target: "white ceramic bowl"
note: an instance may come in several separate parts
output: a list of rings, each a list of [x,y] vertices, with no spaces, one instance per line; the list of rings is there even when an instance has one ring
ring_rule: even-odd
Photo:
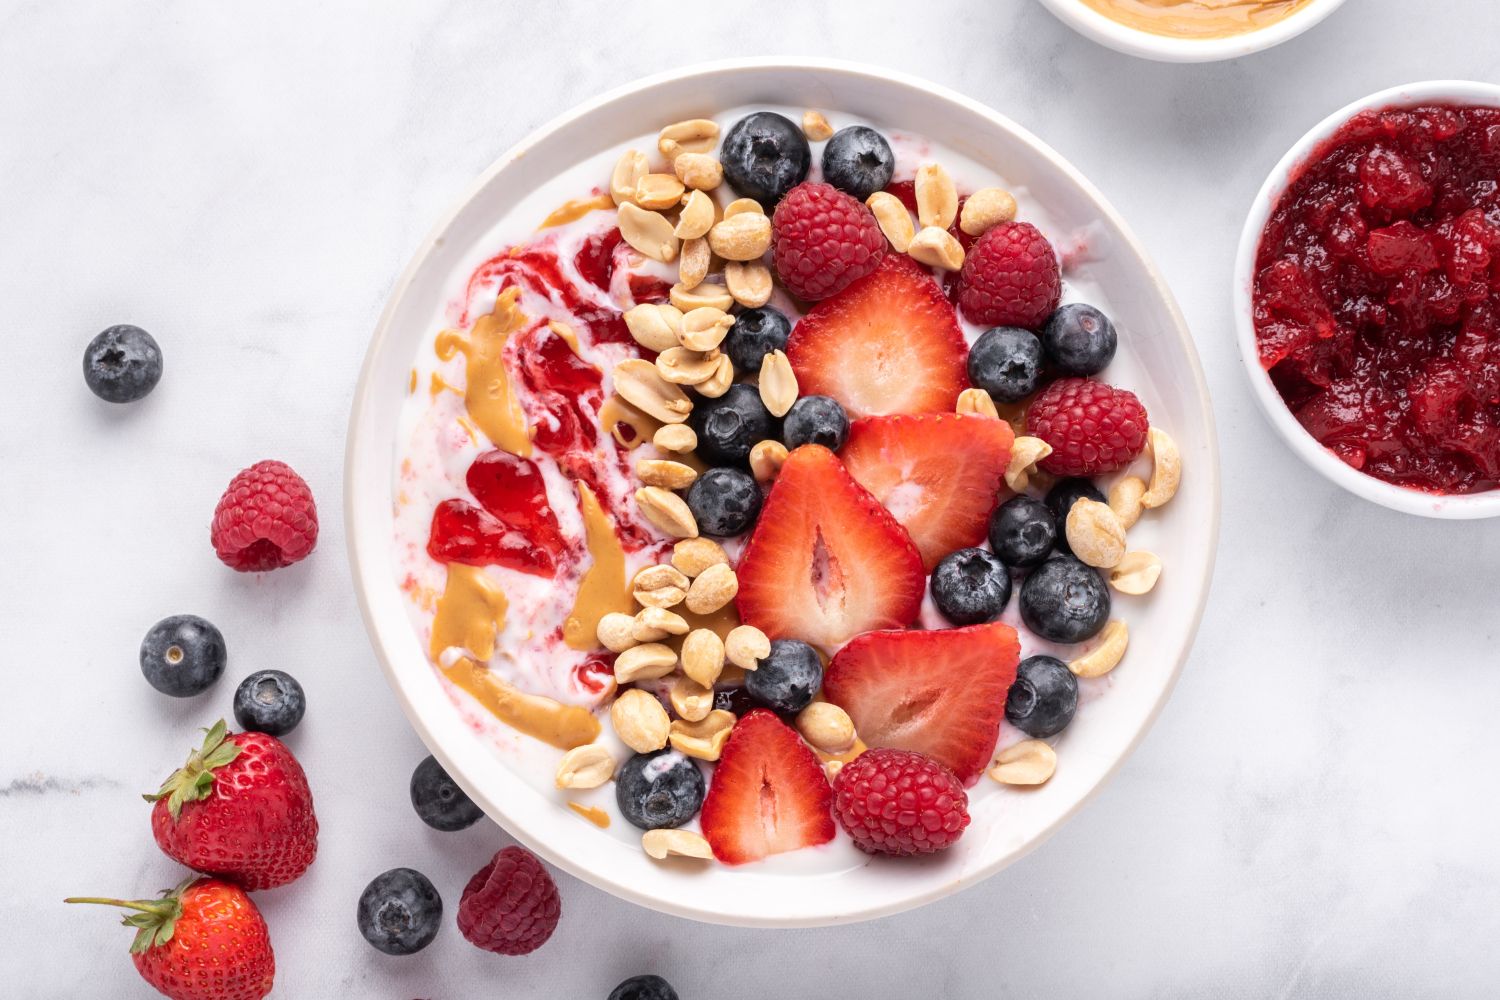
[[[1215,61],[1236,58],[1273,47],[1306,31],[1333,13],[1345,0],[1317,0],[1281,20],[1259,30],[1222,38],[1199,39],[1174,37],[1142,31],[1118,22],[1078,0],[1040,0],[1057,17],[1082,34],[1101,44],[1127,54],[1156,61],[1185,63]]]
[[[1354,494],[1394,510],[1434,518],[1467,519],[1500,516],[1500,490],[1471,495],[1439,496],[1398,486],[1357,471],[1325,448],[1302,427],[1280,396],[1258,357],[1252,309],[1252,296],[1256,257],[1264,225],[1295,174],[1316,147],[1359,111],[1437,102],[1500,107],[1500,85],[1461,81],[1430,81],[1382,90],[1339,109],[1307,132],[1278,162],[1255,197],[1241,234],[1234,274],[1234,306],[1240,355],[1255,395],[1269,420],[1296,454],[1324,476]]]
[[[742,60],[691,68],[639,81],[577,108],[530,135],[487,170],[429,236],[397,283],[372,339],[354,399],[347,448],[345,514],[353,576],[365,621],[386,676],[416,731],[452,775],[495,820],[554,865],[621,897],[673,914],[714,922],[782,927],[832,924],[892,913],[947,895],[990,875],[1036,846],[1061,824],[1118,768],[1165,703],[1190,648],[1207,595],[1217,537],[1219,502],[1217,450],[1209,398],[1192,342],[1169,290],[1132,235],[1092,185],[1040,141],[990,109],[946,89],[884,70],[827,61]],[[942,857],[908,862],[870,859],[844,844],[839,870],[828,871],[824,847],[741,868],[654,863],[640,850],[637,832],[618,820],[604,832],[576,817],[549,786],[552,771],[523,777],[507,758],[464,726],[415,634],[398,591],[393,556],[393,473],[397,422],[413,356],[458,265],[490,227],[528,192],[576,161],[678,120],[749,102],[836,110],[890,126],[910,126],[1000,171],[1063,226],[1090,235],[1089,277],[1103,284],[1122,334],[1120,364],[1159,425],[1170,428],[1183,454],[1185,476],[1177,498],[1137,530],[1168,567],[1151,598],[1119,598],[1134,637],[1126,664],[1109,676],[1107,693],[1085,707],[1059,742],[1060,767],[1050,783],[1034,791],[1003,790],[988,780],[975,797],[972,826],[960,843]]]

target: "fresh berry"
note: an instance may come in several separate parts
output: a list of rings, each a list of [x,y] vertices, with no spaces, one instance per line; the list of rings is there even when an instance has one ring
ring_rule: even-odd
[[[746,673],[744,687],[753,700],[764,706],[782,714],[790,714],[798,712],[809,704],[822,685],[823,665],[818,653],[806,643],[792,639],[778,639],[772,641],[769,655],[758,662],[757,669]]]
[[[1041,336],[1042,347],[1053,368],[1066,375],[1079,376],[1095,375],[1106,367],[1114,357],[1118,341],[1116,330],[1107,316],[1095,307],[1082,303],[1069,303],[1059,307],[1047,321]]]
[[[786,349],[802,393],[832,396],[854,418],[889,414],[954,411],[958,395],[966,383],[965,366],[966,346],[953,309],[930,274],[904,255],[889,254],[877,271],[833,297],[814,306],[794,327]]]
[[[1058,259],[1045,237],[1030,223],[1011,222],[998,224],[978,238],[968,252],[960,273],[958,303],[966,319],[973,323],[986,326],[1014,326],[1037,330],[1058,305],[1061,293],[1061,280]]]
[[[919,614],[925,582],[920,555],[902,526],[848,474],[836,455],[819,445],[805,445],[790,454],[779,472],[738,568],[737,606],[743,622],[757,626],[772,639],[793,638],[829,649],[864,631],[909,625]]]
[[[944,556],[957,549],[976,545],[984,540],[987,520],[1001,489],[1013,439],[1011,428],[1005,421],[949,413],[866,418],[855,422],[841,455],[852,477],[874,495],[905,527],[922,556],[924,567],[930,569]]]
[[[551,937],[560,919],[561,903],[557,886],[548,870],[534,854],[518,846],[508,846],[501,850],[469,880],[463,891],[457,917],[458,926],[464,938],[481,949],[503,955],[514,956],[529,954],[540,947]]]
[[[849,432],[849,420],[842,406],[830,397],[818,395],[806,395],[795,401],[783,420],[783,439],[787,449],[793,449],[807,443],[818,444],[835,451],[843,446]]]
[[[171,1000],[259,1000],[272,990],[276,965],[267,927],[256,905],[240,886],[213,878],[196,878],[162,894],[159,899],[127,900],[77,896],[64,901],[118,906],[133,911],[123,922],[137,929],[130,951],[135,968],[146,982]]]
[[[1054,513],[1042,500],[1019,494],[997,507],[990,519],[988,535],[992,550],[1006,565],[1017,568],[1026,568],[1040,564],[1052,551],[1058,540],[1058,529]]]
[[[741,683],[733,686],[720,686],[716,688],[713,708],[721,710],[730,711],[738,717],[759,706]]]
[[[796,731],[762,708],[744,715],[734,727],[722,753],[702,812],[701,828],[717,859],[726,864],[740,864],[759,860],[772,855],[832,841],[836,831],[830,812],[832,793],[819,760]]]
[[[154,624],[142,641],[139,652],[139,660],[142,673],[154,689],[173,697],[189,697],[201,693],[217,681],[223,673],[227,662],[227,650],[224,638],[219,629],[203,618],[193,615],[174,615]]]
[[[1004,712],[1006,694],[1014,681],[1020,652],[1016,631],[1002,622],[941,630],[906,630],[871,632],[853,639],[833,657],[824,679],[824,696],[848,712],[861,739],[870,747],[889,747],[923,753],[949,768],[965,786],[974,784],[990,760]]]
[[[770,305],[742,310],[736,317],[721,346],[738,372],[759,373],[765,356],[776,350],[785,350],[792,324],[784,314]]]
[[[435,758],[430,755],[420,762],[414,770],[410,781],[409,792],[413,808],[423,822],[434,829],[446,832],[452,832],[468,828],[483,817],[483,811],[451,777]]]
[[[664,750],[631,757],[619,770],[616,783],[616,799],[621,812],[629,822],[643,830],[679,827],[697,815],[704,801],[705,783],[702,774],[692,760],[676,750]]]
[[[637,975],[622,982],[608,995],[608,1000],[679,1000],[678,994],[664,978],[654,975]]]
[[[874,271],[886,254],[887,242],[871,210],[860,201],[826,183],[803,183],[784,197],[772,215],[772,260],[783,285],[796,297],[813,302],[833,296]]]
[[[231,879],[252,891],[282,886],[300,877],[316,857],[318,826],[310,790],[303,769],[288,749],[276,738],[262,733],[228,733],[222,719],[206,731],[204,742],[149,800],[154,802],[150,821],[155,840],[164,853],[190,868]]]
[[[1051,445],[1052,452],[1038,464],[1043,470],[1058,476],[1089,476],[1121,469],[1135,459],[1145,446],[1149,424],[1146,411],[1133,393],[1091,379],[1067,378],[1053,383],[1036,396],[1027,412],[1027,432]]]
[[[1077,707],[1078,689],[1077,678],[1062,660],[1046,655],[1036,655],[1024,659],[1019,666],[1016,680],[1009,692],[1006,704],[1006,720],[1033,738],[1048,738],[1061,732],[1073,719]]]
[[[948,621],[957,626],[973,625],[995,620],[1003,611],[1011,596],[1012,584],[1009,570],[993,553],[980,548],[965,548],[949,554],[938,563],[931,576],[930,589],[937,608]]]
[[[233,569],[243,572],[262,572],[290,565],[306,557],[315,548],[318,532],[318,518],[313,496],[303,479],[285,463],[268,460],[259,462],[235,475],[218,503],[211,524],[211,539],[218,558]]]
[[[964,786],[947,767],[919,753],[895,749],[874,749],[864,752],[840,770],[834,783],[833,813],[840,826],[849,834],[858,848],[868,853],[901,856],[935,853],[946,849],[959,839],[970,821]]]
[[[753,527],[761,510],[762,498],[759,486],[750,474],[739,469],[722,467],[709,469],[695,479],[686,494],[686,501],[702,534],[718,537],[729,537],[741,534]]]
[[[760,441],[779,437],[780,425],[765,406],[756,387],[748,384],[733,384],[721,397],[697,399],[688,421],[698,438],[697,456],[712,465],[746,467],[751,447]]]
[[[724,136],[720,152],[725,178],[739,195],[757,200],[768,209],[806,178],[811,164],[811,150],[800,128],[787,118],[774,112],[762,111],[748,115],[731,126]]]
[[[260,732],[279,737],[291,732],[301,722],[306,710],[305,692],[297,680],[283,671],[268,669],[255,672],[244,679],[236,690],[233,702],[233,713],[241,730]]]
[[[356,918],[361,935],[376,949],[386,954],[400,956],[413,954],[422,950],[434,939],[441,926],[442,902],[438,892],[426,876],[410,868],[394,868],[377,876],[368,884],[359,897]]]
[[[1074,477],[1059,480],[1050,488],[1044,500],[1054,520],[1055,547],[1058,551],[1072,555],[1071,549],[1066,539],[1066,519],[1073,505],[1080,499],[1086,498],[1098,502],[1107,502],[1105,494],[1086,478]]]
[[[149,394],[160,380],[163,370],[163,357],[157,342],[144,329],[131,325],[117,325],[106,329],[94,337],[87,346],[83,359],[83,371],[86,383],[92,392],[101,399],[113,403],[127,403],[137,401]]]
[[[1111,606],[1110,594],[1100,574],[1071,555],[1056,554],[1030,573],[1022,584],[1019,601],[1022,620],[1031,631],[1049,641],[1061,643],[1080,643],[1096,635],[1107,622]]]
[[[1022,328],[1002,326],[989,329],[975,341],[968,356],[967,371],[971,382],[988,393],[996,402],[1016,403],[1032,395],[1036,390],[1041,373],[1043,357],[1042,344],[1035,334]]]
[[[882,190],[890,183],[895,167],[895,157],[887,140],[877,131],[867,126],[858,125],[842,128],[828,140],[822,155],[823,177],[828,183],[862,202],[875,192]]]

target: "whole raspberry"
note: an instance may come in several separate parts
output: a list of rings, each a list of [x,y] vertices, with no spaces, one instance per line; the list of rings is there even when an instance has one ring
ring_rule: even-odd
[[[950,770],[920,753],[892,749],[869,749],[839,771],[834,784],[833,814],[837,822],[848,832],[858,848],[867,852],[901,856],[938,852],[956,843],[969,823],[966,790]]]
[[[489,863],[471,878],[462,893],[457,919],[462,936],[481,949],[505,955],[525,955],[537,949],[550,938],[560,919],[560,897],[554,880],[536,856],[516,845],[500,850]]]
[[[1149,425],[1146,410],[1133,393],[1091,379],[1067,378],[1053,383],[1035,397],[1027,413],[1026,424],[1028,434],[1043,440],[1054,450],[1038,464],[1045,472],[1065,476],[1090,476],[1123,468],[1140,454],[1146,442]]]
[[[997,225],[977,239],[967,254],[960,275],[958,304],[965,318],[974,323],[987,326],[1016,326],[1029,329],[1039,329],[1059,304],[1061,293],[1060,267],[1053,249],[1044,236],[1032,224],[1011,222]]]
[[[781,200],[773,214],[773,262],[783,284],[793,295],[806,300],[820,300],[833,295],[875,270],[886,252],[886,240],[870,210],[856,199],[828,184],[808,182],[797,185]]]
[[[306,557],[315,547],[318,531],[317,511],[312,494],[304,480],[285,463],[268,460],[256,463],[234,477],[218,502],[211,526],[211,540],[219,559],[235,570],[243,572],[262,572],[290,565]]]

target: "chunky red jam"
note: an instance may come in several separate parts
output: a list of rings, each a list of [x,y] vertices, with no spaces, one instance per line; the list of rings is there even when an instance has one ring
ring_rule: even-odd
[[[1277,204],[1261,236],[1254,282],[1254,319],[1261,362],[1287,405],[1310,434],[1350,466],[1388,482],[1436,493],[1469,493],[1500,486],[1500,109],[1448,106],[1360,112],[1302,164]]]

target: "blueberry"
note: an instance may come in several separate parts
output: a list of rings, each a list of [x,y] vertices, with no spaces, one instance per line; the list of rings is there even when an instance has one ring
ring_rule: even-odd
[[[483,812],[457,784],[435,758],[429,755],[415,768],[410,781],[409,791],[413,808],[424,823],[437,830],[451,832],[467,829],[483,817]]]
[[[287,673],[272,668],[255,672],[243,680],[236,690],[233,703],[233,713],[241,729],[247,731],[256,731],[279,737],[293,730],[303,718],[306,708],[305,693],[300,683]]]
[[[769,655],[760,661],[756,670],[745,674],[745,689],[756,702],[777,712],[787,714],[798,712],[809,704],[822,685],[823,665],[818,653],[809,645],[798,640],[781,639],[772,641]]]
[[[1032,571],[1022,584],[1019,603],[1023,622],[1035,633],[1045,639],[1061,643],[1077,643],[1089,639],[1100,631],[1108,619],[1111,603],[1108,589],[1099,573],[1072,556],[1056,554]]]
[[[209,621],[194,615],[175,615],[157,622],[147,633],[140,646],[139,661],[143,675],[157,691],[175,697],[189,697],[201,693],[218,680],[224,671],[227,660],[227,650],[222,633]]]
[[[744,309],[737,315],[723,342],[723,348],[737,371],[751,374],[759,372],[764,356],[776,350],[785,350],[791,327],[790,321],[781,311],[769,306]]]
[[[1037,738],[1046,738],[1058,734],[1072,721],[1076,710],[1078,692],[1077,679],[1064,662],[1052,656],[1034,655],[1020,662],[1016,680],[1008,691],[1005,715],[1009,722],[1028,735]]]
[[[434,939],[441,925],[442,901],[432,883],[421,873],[409,868],[395,868],[380,874],[367,885],[360,897],[357,910],[357,923],[361,934],[376,949],[389,955],[409,955],[422,950]]]
[[[761,510],[762,498],[759,486],[751,475],[739,469],[721,468],[708,469],[694,481],[687,491],[686,500],[701,533],[716,537],[732,537],[748,531],[754,524]]]
[[[622,982],[608,995],[608,1000],[679,1000],[678,994],[664,978],[654,975],[637,975]]]
[[[1030,331],[1016,327],[994,327],[982,334],[971,348],[967,364],[968,375],[973,385],[985,390],[996,402],[1011,403],[1022,401],[1036,391],[1042,367],[1043,354],[1041,342]]]
[[[730,711],[738,717],[759,706],[743,685],[716,688],[714,699],[713,709]]]
[[[783,420],[783,441],[789,450],[809,443],[818,444],[835,451],[842,447],[847,437],[849,429],[849,420],[842,406],[830,397],[819,395],[808,395],[795,401]]]
[[[1100,502],[1106,502],[1106,497],[1091,481],[1085,478],[1074,477],[1060,480],[1047,492],[1045,500],[1055,519],[1056,546],[1058,551],[1071,554],[1071,549],[1066,540],[1066,520],[1069,512],[1078,499],[1086,498]]]
[[[697,815],[705,796],[705,782],[702,774],[692,760],[676,750],[664,750],[634,756],[621,767],[616,781],[616,799],[621,812],[630,823],[644,830],[679,827]]]
[[[150,393],[161,378],[163,370],[163,357],[158,344],[144,329],[131,325],[117,325],[106,329],[94,337],[86,348],[83,360],[83,370],[86,384],[97,397],[111,403],[127,403],[137,401]]]
[[[1054,514],[1044,501],[1019,494],[998,507],[991,516],[988,537],[993,550],[1006,565],[1019,568],[1031,567],[1041,563],[1053,549],[1058,535]]]
[[[1010,599],[1012,586],[1009,570],[995,555],[981,548],[968,548],[956,551],[943,558],[934,569],[930,583],[931,592],[937,608],[950,623],[961,626],[993,621],[999,616]]]
[[[811,153],[807,140],[798,126],[782,115],[772,112],[755,112],[736,122],[725,135],[720,154],[726,180],[742,196],[755,199],[769,210],[791,189],[806,179],[811,163]]]
[[[828,140],[822,156],[824,181],[862,201],[876,191],[882,190],[890,183],[895,167],[895,157],[887,140],[877,131],[866,126],[855,125],[841,129]]]
[[[1114,326],[1107,316],[1095,307],[1081,303],[1070,303],[1059,307],[1048,320],[1042,332],[1041,341],[1046,355],[1055,369],[1067,375],[1086,376],[1097,374],[1109,364],[1116,351],[1118,339]]]
[[[756,387],[741,383],[732,385],[722,397],[696,399],[689,421],[698,438],[697,455],[712,465],[747,467],[750,450],[759,441],[779,437],[779,423],[766,408]]]

